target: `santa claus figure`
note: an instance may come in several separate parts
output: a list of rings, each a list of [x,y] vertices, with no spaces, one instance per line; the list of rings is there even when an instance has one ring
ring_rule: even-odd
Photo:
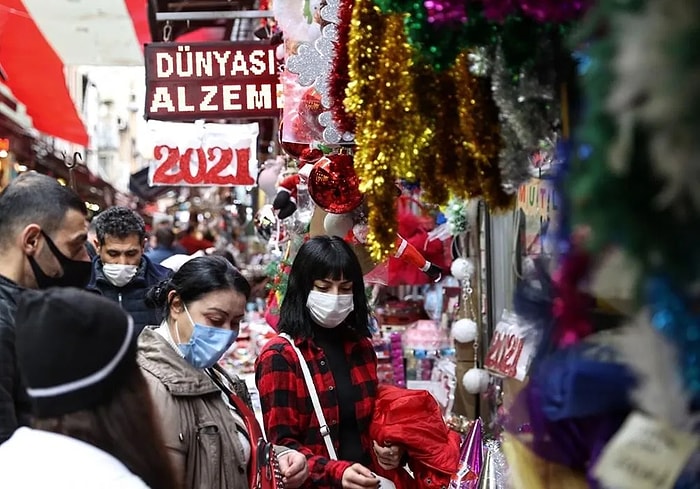
[[[297,189],[300,182],[307,179],[315,163],[323,157],[323,152],[317,149],[304,149],[299,157],[298,162],[299,168],[297,173],[288,176],[279,181],[277,194],[273,202],[273,207],[278,213],[279,219],[284,219],[294,214],[297,208]]]

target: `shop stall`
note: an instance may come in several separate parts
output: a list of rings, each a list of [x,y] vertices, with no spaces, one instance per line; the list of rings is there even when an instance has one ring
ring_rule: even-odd
[[[699,479],[696,415],[698,383],[697,254],[697,153],[694,141],[697,102],[695,40],[700,9],[672,1],[452,1],[326,0],[321,2],[273,1],[262,42],[158,43],[147,48],[148,108],[156,158],[144,179],[163,188],[236,187],[260,189],[246,221],[260,246],[246,271],[256,289],[239,340],[223,361],[226,367],[250,378],[259,349],[274,335],[290,265],[304,240],[319,233],[340,236],[354,248],[362,266],[374,323],[373,338],[381,383],[431,393],[448,427],[462,436],[461,452],[447,475],[451,488],[693,488]],[[259,167],[255,147],[258,131],[247,123],[250,116],[274,119],[274,150]],[[220,193],[196,197],[219,203]]]

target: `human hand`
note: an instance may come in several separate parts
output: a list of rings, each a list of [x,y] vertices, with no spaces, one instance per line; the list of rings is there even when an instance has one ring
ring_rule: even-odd
[[[372,441],[378,464],[385,470],[393,470],[398,468],[405,452],[405,448],[399,445],[390,445],[382,447],[376,441]]]
[[[376,489],[380,483],[371,471],[362,465],[356,463],[344,470],[342,477],[342,489]]]
[[[283,476],[283,480],[286,488],[291,489],[299,488],[307,479],[309,474],[307,460],[305,456],[298,451],[290,449],[281,454],[278,458],[279,466],[281,472]]]

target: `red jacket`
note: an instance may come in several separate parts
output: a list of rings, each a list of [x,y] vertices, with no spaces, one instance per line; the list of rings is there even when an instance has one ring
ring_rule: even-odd
[[[381,445],[389,443],[401,445],[406,448],[409,466],[414,475],[415,480],[403,469],[388,471],[378,470],[377,473],[393,481],[398,489],[425,489],[446,488],[458,468],[459,460],[460,436],[446,426],[439,405],[429,392],[422,390],[410,390],[381,384],[375,401],[373,417],[370,427],[370,437]]]

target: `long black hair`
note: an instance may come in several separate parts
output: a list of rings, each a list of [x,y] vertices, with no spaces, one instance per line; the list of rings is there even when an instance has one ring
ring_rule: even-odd
[[[110,454],[120,461],[135,475],[142,479],[145,484],[152,489],[178,489],[182,487],[165,445],[147,382],[137,364],[134,356],[129,365],[125,366],[121,383],[114,391],[109,401],[90,408],[56,417],[33,420],[32,426],[37,429],[66,435],[97,447]]]
[[[152,307],[162,308],[164,317],[169,317],[169,302],[168,297],[171,290],[175,291],[184,304],[188,304],[202,297],[211,292],[227,289],[231,289],[244,295],[247,301],[250,295],[251,287],[245,277],[227,260],[220,256],[205,256],[192,259],[183,264],[172,276],[149,290],[146,295],[146,304]]]
[[[353,250],[342,238],[335,236],[316,236],[301,246],[293,262],[290,272],[286,293],[280,308],[280,317],[279,330],[295,338],[308,338],[313,336],[313,321],[306,306],[308,296],[316,280],[330,279],[335,280],[348,280],[352,282],[354,309],[344,323],[362,337],[370,337],[369,312],[361,266]]]

